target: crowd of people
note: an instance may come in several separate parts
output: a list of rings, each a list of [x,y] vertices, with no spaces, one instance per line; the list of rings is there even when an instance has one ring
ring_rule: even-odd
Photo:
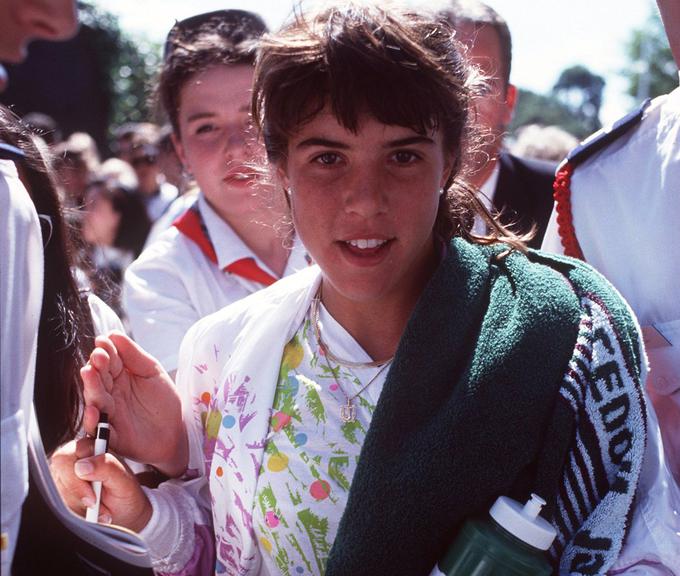
[[[82,517],[95,501],[92,482],[102,482],[99,522],[127,527],[143,537],[157,574],[374,574],[437,575],[437,566],[466,520],[485,514],[499,495],[524,501],[539,493],[557,537],[546,554],[555,574],[680,574],[680,372],[677,283],[680,234],[674,225],[680,164],[680,109],[677,89],[577,146],[556,129],[529,127],[512,153],[503,145],[518,93],[511,81],[511,32],[498,12],[477,0],[440,0],[423,8],[330,2],[299,11],[278,31],[269,31],[260,15],[244,10],[218,10],[177,21],[167,36],[155,95],[167,124],[129,123],[114,129],[113,156],[103,161],[94,140],[83,132],[62,137],[56,122],[38,113],[22,119],[0,106],[2,485],[2,574],[32,574],[55,567],[78,574],[77,560],[65,554],[59,536],[40,529],[26,467],[27,424],[33,405],[56,485],[69,509]],[[0,61],[20,62],[29,39],[67,39],[76,29],[74,1],[60,0],[47,5],[0,0]],[[658,0],[673,53],[680,61],[680,3]],[[93,435],[104,413],[111,427],[109,453],[95,456]],[[641,240],[634,222],[643,217],[648,233]]]

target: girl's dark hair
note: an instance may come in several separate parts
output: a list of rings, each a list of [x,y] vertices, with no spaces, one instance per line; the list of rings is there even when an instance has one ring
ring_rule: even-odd
[[[328,105],[340,124],[351,131],[357,132],[360,115],[367,113],[385,124],[409,127],[422,135],[437,130],[441,131],[446,151],[455,161],[446,188],[448,193],[442,196],[435,226],[435,233],[445,240],[459,235],[480,242],[507,241],[522,249],[521,240],[499,225],[486,210],[464,178],[471,152],[477,141],[471,102],[473,92],[483,84],[462,56],[463,51],[448,23],[398,9],[349,4],[324,9],[317,14],[297,14],[294,20],[279,32],[262,38],[256,66],[252,103],[252,116],[263,138],[268,158],[273,163],[285,162],[289,138],[303,125]],[[476,213],[480,213],[492,229],[488,237],[474,236],[471,231]]]
[[[43,226],[44,252],[44,288],[39,328],[35,379],[34,402],[44,445],[48,454],[63,443],[73,438],[81,426],[83,399],[79,369],[86,361],[93,347],[93,331],[91,315],[86,298],[80,293],[73,275],[74,249],[64,222],[62,210],[50,169],[31,133],[11,111],[0,105],[0,140],[19,148],[25,155],[24,161],[17,163],[20,176],[32,199]]]
[[[181,89],[190,77],[213,66],[227,64],[236,65],[240,64],[254,65],[256,42],[268,29],[259,15],[243,10],[220,10],[213,12],[193,16],[175,24],[169,33],[165,45],[163,66],[158,80],[157,99],[167,115],[175,134],[179,134],[178,112],[179,112]]]
[[[88,185],[88,192],[94,189],[111,203],[113,209],[122,216],[113,243],[114,247],[132,252],[136,258],[140,255],[152,224],[149,218],[143,201],[140,195],[114,179],[106,179],[102,180],[96,180]]]

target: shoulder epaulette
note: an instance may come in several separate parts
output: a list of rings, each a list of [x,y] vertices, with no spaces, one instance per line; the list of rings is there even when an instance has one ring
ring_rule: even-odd
[[[583,252],[581,248],[574,228],[571,201],[571,177],[576,167],[584,162],[639,124],[651,100],[647,99],[638,108],[617,121],[609,128],[597,132],[571,151],[566,158],[558,168],[553,186],[558,233],[566,255],[585,260]]]
[[[6,160],[19,161],[24,159],[25,155],[19,148],[9,144],[0,141],[0,159]]]
[[[591,136],[572,150],[567,156],[567,160],[574,168],[625,134],[634,127],[638,125],[642,119],[645,111],[652,99],[646,99],[639,107],[618,120],[610,128],[602,129]]]

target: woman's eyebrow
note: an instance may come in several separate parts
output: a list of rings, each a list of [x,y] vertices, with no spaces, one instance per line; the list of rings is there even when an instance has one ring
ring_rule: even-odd
[[[295,148],[303,148],[315,146],[319,146],[343,149],[348,149],[351,147],[347,144],[342,142],[320,137],[310,137],[298,143]],[[424,136],[413,136],[394,140],[388,142],[383,145],[384,148],[389,148],[412,145],[415,144],[434,144],[434,139]]]
[[[187,122],[191,122],[208,118],[212,118],[216,115],[215,114],[211,112],[197,112],[187,117]]]
[[[319,137],[310,137],[298,143],[295,147],[297,149],[316,146],[320,146],[334,148],[345,149],[349,149],[350,147],[348,144],[341,142]]]
[[[426,144],[430,145],[435,143],[433,139],[429,137],[425,136],[413,136],[390,141],[383,145],[384,148],[391,148],[396,147],[407,146],[417,144]]]

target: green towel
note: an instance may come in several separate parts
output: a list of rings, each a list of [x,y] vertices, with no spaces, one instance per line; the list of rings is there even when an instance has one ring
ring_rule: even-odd
[[[341,523],[327,563],[327,575],[427,575],[444,554],[464,519],[485,513],[499,494],[523,500],[533,491],[549,500],[548,518],[556,511],[553,496],[559,492],[565,460],[578,422],[560,392],[565,372],[573,354],[582,316],[578,293],[598,294],[611,306],[623,334],[628,334],[626,351],[631,366],[638,366],[639,352],[634,324],[621,301],[603,279],[584,264],[531,252],[526,256],[515,251],[504,257],[505,246],[482,247],[456,238],[426,288],[406,328],[369,428]],[[611,552],[605,561],[610,563],[620,548],[621,541],[610,543]]]

